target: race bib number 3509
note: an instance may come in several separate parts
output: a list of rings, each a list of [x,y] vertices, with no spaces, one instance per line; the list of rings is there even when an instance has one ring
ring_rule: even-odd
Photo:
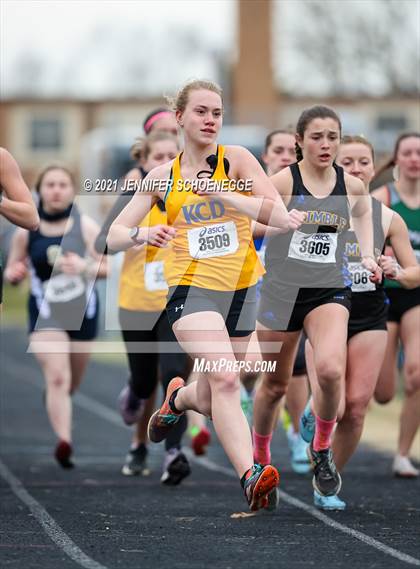
[[[188,238],[189,252],[192,258],[199,259],[223,256],[237,252],[239,245],[236,226],[234,222],[230,222],[215,224],[197,228],[188,231]]]
[[[288,256],[291,258],[313,263],[336,263],[337,233],[323,233],[307,234],[299,231],[295,231],[290,242]]]

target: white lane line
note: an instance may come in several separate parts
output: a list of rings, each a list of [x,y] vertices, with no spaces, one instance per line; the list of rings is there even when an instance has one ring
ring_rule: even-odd
[[[368,545],[377,549],[383,553],[391,556],[399,560],[415,566],[420,566],[420,560],[413,557],[388,546],[363,533],[348,527],[334,520],[313,507],[293,497],[285,491],[279,490],[280,499],[289,504],[308,513],[322,522],[336,530],[340,531],[351,536]],[[215,472],[219,472],[229,477],[237,479],[237,475],[232,469],[221,466],[207,458],[196,458],[190,450],[186,448],[185,453],[191,461],[202,466],[207,469]]]
[[[280,498],[285,502],[308,513],[320,521],[336,530],[340,531],[380,551],[385,554],[411,565],[420,567],[420,560],[413,557],[388,546],[363,533],[348,527],[334,520],[313,507],[293,497],[280,489]],[[118,413],[105,406],[86,395],[79,393],[75,399],[75,403],[117,426],[125,428]],[[237,478],[236,474],[232,469],[221,466],[207,458],[203,458],[197,459],[189,449],[185,449],[186,453],[192,462],[194,462],[209,470],[222,473],[230,477]],[[29,382],[35,384],[33,380]],[[36,385],[40,387],[38,381]],[[78,399],[82,395],[81,401]]]
[[[105,566],[97,562],[85,554],[72,540],[63,530],[38,501],[30,495],[21,483],[0,459],[0,475],[7,483],[16,497],[24,503],[43,528],[45,532],[56,545],[75,562],[85,569],[107,569]]]

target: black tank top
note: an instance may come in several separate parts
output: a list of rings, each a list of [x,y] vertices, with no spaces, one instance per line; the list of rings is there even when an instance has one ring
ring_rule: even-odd
[[[42,234],[40,229],[29,232],[29,242],[28,251],[32,266],[37,277],[43,282],[49,279],[51,276],[56,258],[60,254],[71,252],[75,253],[81,257],[85,257],[86,247],[82,234],[80,213],[75,205],[73,205],[71,216],[73,220],[73,224],[69,232],[63,235],[53,236],[47,236]],[[54,274],[58,271],[55,269]]]
[[[344,265],[348,268],[352,283],[352,293],[365,296],[368,298],[379,289],[383,289],[383,282],[376,285],[369,280],[371,273],[362,266],[361,261],[362,259],[359,244],[354,230],[348,230],[345,235],[344,252]],[[372,197],[372,216],[374,236],[374,252],[376,259],[383,253],[385,245],[385,236],[383,231],[382,218],[382,204]]]
[[[67,275],[61,272],[56,262],[59,256],[67,252],[72,252],[84,258],[86,251],[86,247],[83,237],[81,225],[81,216],[75,204],[70,215],[73,220],[72,229],[63,235],[53,236],[43,235],[40,230],[30,231],[28,249],[31,265],[31,296],[36,298],[38,306],[44,299],[50,304],[59,304],[84,301],[91,296],[92,286],[87,287],[83,275]]]
[[[306,220],[299,230],[273,236],[268,242],[265,259],[267,272],[264,278],[266,292],[272,296],[280,295],[280,299],[294,296],[292,292],[286,293],[287,287],[295,292],[298,288],[322,289],[341,288],[351,285],[347,269],[343,263],[344,251],[344,236],[349,226],[350,215],[343,169],[335,164],[336,182],[332,192],[324,198],[316,198],[304,186],[298,163],[289,166],[293,179],[293,193],[287,210],[296,209],[307,213]]]

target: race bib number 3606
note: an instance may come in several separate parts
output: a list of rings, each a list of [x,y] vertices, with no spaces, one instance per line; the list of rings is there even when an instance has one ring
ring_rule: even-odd
[[[352,284],[351,286],[352,292],[361,292],[372,291],[376,289],[375,284],[371,282],[369,278],[371,274],[367,269],[363,267],[362,263],[358,262],[348,262],[348,268],[350,272],[352,280]]]
[[[313,263],[336,263],[337,233],[323,233],[307,234],[299,231],[295,231],[290,242],[288,256],[291,258]]]
[[[188,238],[189,252],[192,258],[199,259],[224,256],[235,253],[239,246],[236,226],[234,221],[224,223],[214,224],[193,229],[188,231]]]

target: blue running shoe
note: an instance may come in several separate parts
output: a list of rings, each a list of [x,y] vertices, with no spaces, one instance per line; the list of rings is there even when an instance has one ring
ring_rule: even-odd
[[[305,474],[311,471],[311,465],[307,453],[308,444],[303,440],[299,433],[295,433],[291,424],[287,432],[287,437],[290,454],[291,463],[292,469],[295,473],[300,474]]]
[[[315,416],[312,411],[310,406],[310,402],[309,400],[300,418],[299,427],[299,431],[302,438],[306,443],[310,443],[313,439],[315,432]]]
[[[316,491],[314,491],[314,503],[315,507],[321,510],[330,511],[342,511],[346,509],[346,503],[342,500],[336,495],[327,496],[323,496]]]

